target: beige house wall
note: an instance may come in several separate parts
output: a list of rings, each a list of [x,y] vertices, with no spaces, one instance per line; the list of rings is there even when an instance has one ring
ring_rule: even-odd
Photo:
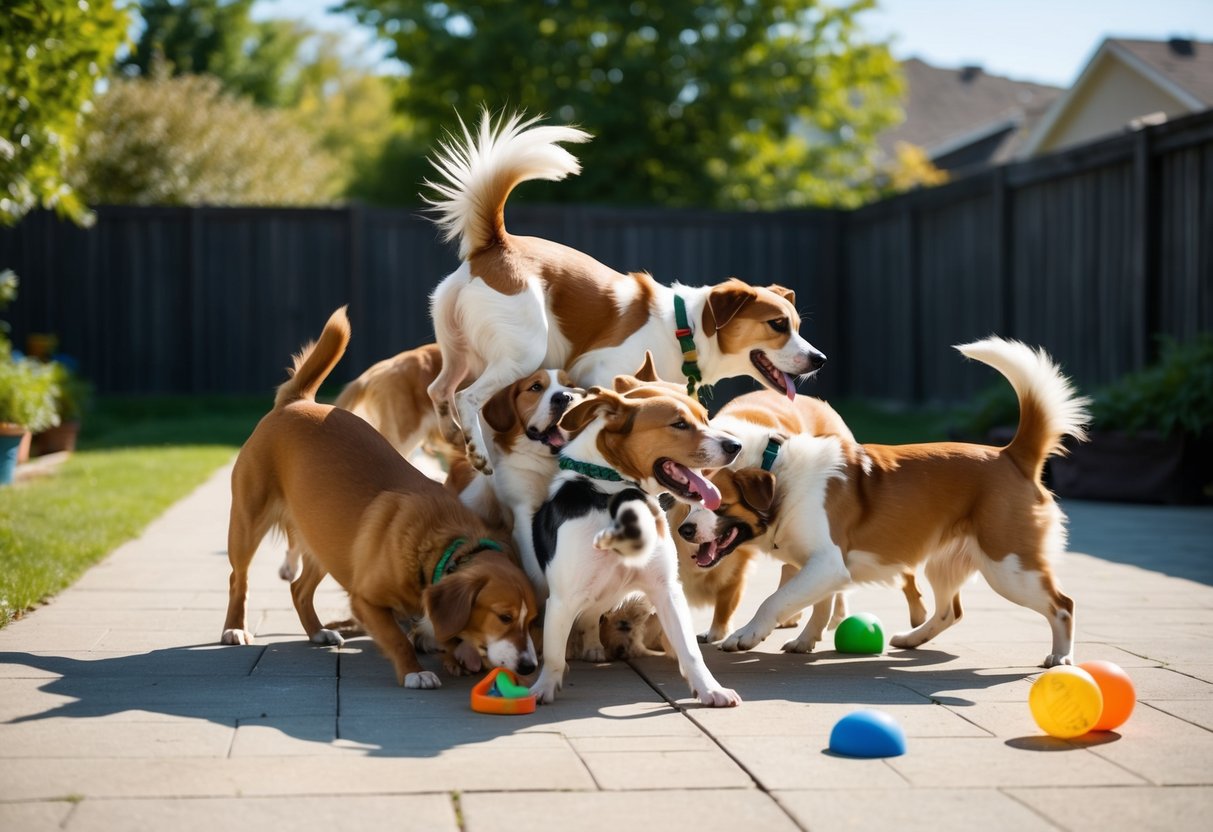
[[[1117,133],[1134,118],[1162,111],[1171,116],[1187,114],[1188,108],[1154,83],[1113,57],[1105,54],[1081,90],[1069,100],[1064,112],[1035,151],[1035,156]]]

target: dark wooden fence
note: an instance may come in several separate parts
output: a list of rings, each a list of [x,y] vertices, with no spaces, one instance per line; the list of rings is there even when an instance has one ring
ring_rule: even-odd
[[[1182,339],[1213,327],[1213,118],[1210,112],[876,203],[854,212],[729,213],[512,204],[506,222],[514,233],[540,235],[574,246],[621,270],[649,270],[659,281],[702,285],[734,275],[754,283],[777,282],[795,289],[805,320],[801,333],[831,357],[813,392],[912,402],[960,400],[993,381],[989,371],[966,364],[949,346],[996,332],[1047,347],[1088,390],[1149,361],[1159,333]],[[96,226],[86,231],[38,213],[0,234],[0,267],[13,268],[23,279],[19,299],[7,312],[18,346],[29,332],[55,332],[101,391],[119,393],[264,392],[280,381],[290,353],[316,334],[332,308],[348,302],[355,338],[334,379],[346,380],[379,359],[432,339],[427,294],[456,264],[455,251],[439,242],[432,223],[406,211],[352,207],[331,209],[100,208]]]

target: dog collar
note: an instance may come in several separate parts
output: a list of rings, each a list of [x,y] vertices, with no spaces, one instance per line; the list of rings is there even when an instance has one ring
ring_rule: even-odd
[[[764,471],[770,472],[783,444],[779,442],[774,438],[770,438],[763,452],[763,458],[761,466]]]
[[[465,538],[457,538],[448,546],[435,567],[432,584],[436,585],[444,575],[448,563],[459,546],[467,542]],[[502,548],[500,544],[490,539],[482,538],[477,541],[479,547],[468,554],[473,554],[479,551],[490,550],[501,552]]]
[[[572,459],[562,455],[557,462],[560,469],[570,471],[590,478],[613,482],[625,482],[623,476],[613,469],[608,467]]]
[[[674,304],[676,324],[675,336],[679,342],[683,357],[682,372],[687,380],[687,394],[699,400],[701,395],[710,396],[709,387],[701,384],[702,376],[698,363],[697,349],[693,337],[693,331],[687,315],[685,302],[680,295],[674,294]],[[697,387],[701,389],[701,393],[696,392]]]

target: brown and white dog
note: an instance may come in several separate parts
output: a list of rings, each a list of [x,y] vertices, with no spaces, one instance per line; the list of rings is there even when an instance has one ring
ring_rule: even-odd
[[[397,616],[427,615],[447,651],[446,668],[452,672],[477,670],[479,650],[484,649],[490,662],[527,675],[536,668],[536,654],[528,630],[539,609],[532,590],[507,541],[494,540],[489,526],[438,484],[413,467],[369,424],[348,411],[314,402],[316,391],[343,354],[350,335],[344,306],[331,316],[317,344],[309,345],[295,358],[293,376],[278,389],[274,407],[260,422],[240,452],[233,470],[228,552],[232,568],[229,605],[221,641],[227,644],[248,644],[253,640],[245,625],[249,564],[262,537],[274,526],[288,533],[303,551],[303,571],[290,589],[301,624],[313,642],[341,644],[341,636],[322,627],[313,606],[314,589],[329,573],[348,591],[353,614],[393,663],[399,684],[412,688],[438,688],[439,678],[419,665],[412,645],[397,623]],[[456,653],[472,664],[460,668]]]
[[[373,426],[406,458],[420,445],[449,460],[461,454],[461,449],[456,449],[444,440],[427,389],[441,371],[441,353],[437,344],[426,344],[377,362],[345,386],[333,404],[357,414]]]
[[[723,502],[718,517],[695,509],[689,518],[707,541],[737,531],[801,570],[762,604],[753,619],[723,642],[723,650],[749,650],[767,637],[781,618],[855,582],[886,581],[923,562],[937,602],[934,614],[925,623],[890,639],[894,647],[917,648],[961,618],[960,585],[977,570],[999,594],[1044,616],[1052,629],[1052,647],[1043,665],[1072,664],[1074,603],[1057,588],[1049,562],[1065,550],[1064,516],[1040,478],[1047,457],[1063,452],[1062,437],[1084,438],[1087,399],[1080,398],[1047,354],[1018,342],[991,338],[957,347],[965,355],[995,368],[1009,380],[1020,401],[1020,424],[1014,439],[1004,448],[950,442],[900,446],[862,445],[838,436],[794,435],[784,442],[768,472],[759,466],[772,431],[727,422],[744,443],[735,468],[714,475]],[[784,649],[811,650],[809,629]]]
[[[549,486],[558,469],[557,455],[568,439],[558,424],[565,411],[584,400],[585,391],[573,386],[567,374],[558,370],[538,370],[491,396],[480,415],[491,432],[490,448],[495,471],[490,477],[479,473],[461,456],[452,466],[447,485],[459,495],[460,500],[490,522],[510,530],[523,566],[542,602],[546,595],[546,579],[535,555],[532,540],[532,518],[547,497]]]
[[[534,179],[560,180],[579,171],[578,161],[558,144],[588,141],[590,135],[573,127],[539,126],[516,115],[495,126],[486,112],[475,135],[465,127],[462,137],[444,145],[433,161],[442,181],[429,184],[439,195],[431,201],[447,240],[459,240],[462,265],[439,284],[432,296],[432,318],[442,354],[442,371],[429,389],[446,437],[456,443],[461,433],[471,463],[486,474],[492,471],[477,414],[491,395],[540,367],[563,367],[579,385],[609,387],[615,375],[640,365],[649,349],[662,379],[683,379],[683,365],[697,366],[703,385],[746,374],[791,397],[795,395],[793,376],[814,373],[826,358],[798,334],[800,321],[791,291],[781,287],[755,288],[735,279],[711,287],[661,286],[645,273],[622,274],[573,249],[540,238],[510,236],[504,226],[504,204],[517,184]],[[468,376],[476,379],[462,391],[458,389]],[[685,326],[679,323],[678,305],[683,307]]]
[[[678,582],[674,544],[656,497],[665,492],[686,503],[717,505],[715,490],[699,471],[731,462],[741,446],[733,437],[708,427],[706,410],[677,386],[658,382],[649,359],[637,377],[618,376],[613,390],[590,388],[587,399],[564,415],[561,424],[572,436],[562,454],[561,469],[534,521],[534,543],[551,592],[545,610],[542,671],[531,689],[542,703],[552,702],[567,670],[566,645],[579,617],[596,639],[600,616],[633,592],[648,596],[695,695],[707,706],[731,706],[741,701],[736,693],[720,686],[706,666],[693,633],[689,608]]]

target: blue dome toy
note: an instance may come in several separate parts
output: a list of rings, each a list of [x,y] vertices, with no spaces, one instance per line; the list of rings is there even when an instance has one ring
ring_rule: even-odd
[[[865,709],[853,712],[839,720],[832,729],[829,741],[829,750],[834,753],[851,757],[874,758],[900,756],[906,753],[906,741],[903,729],[889,714],[876,710]]]

